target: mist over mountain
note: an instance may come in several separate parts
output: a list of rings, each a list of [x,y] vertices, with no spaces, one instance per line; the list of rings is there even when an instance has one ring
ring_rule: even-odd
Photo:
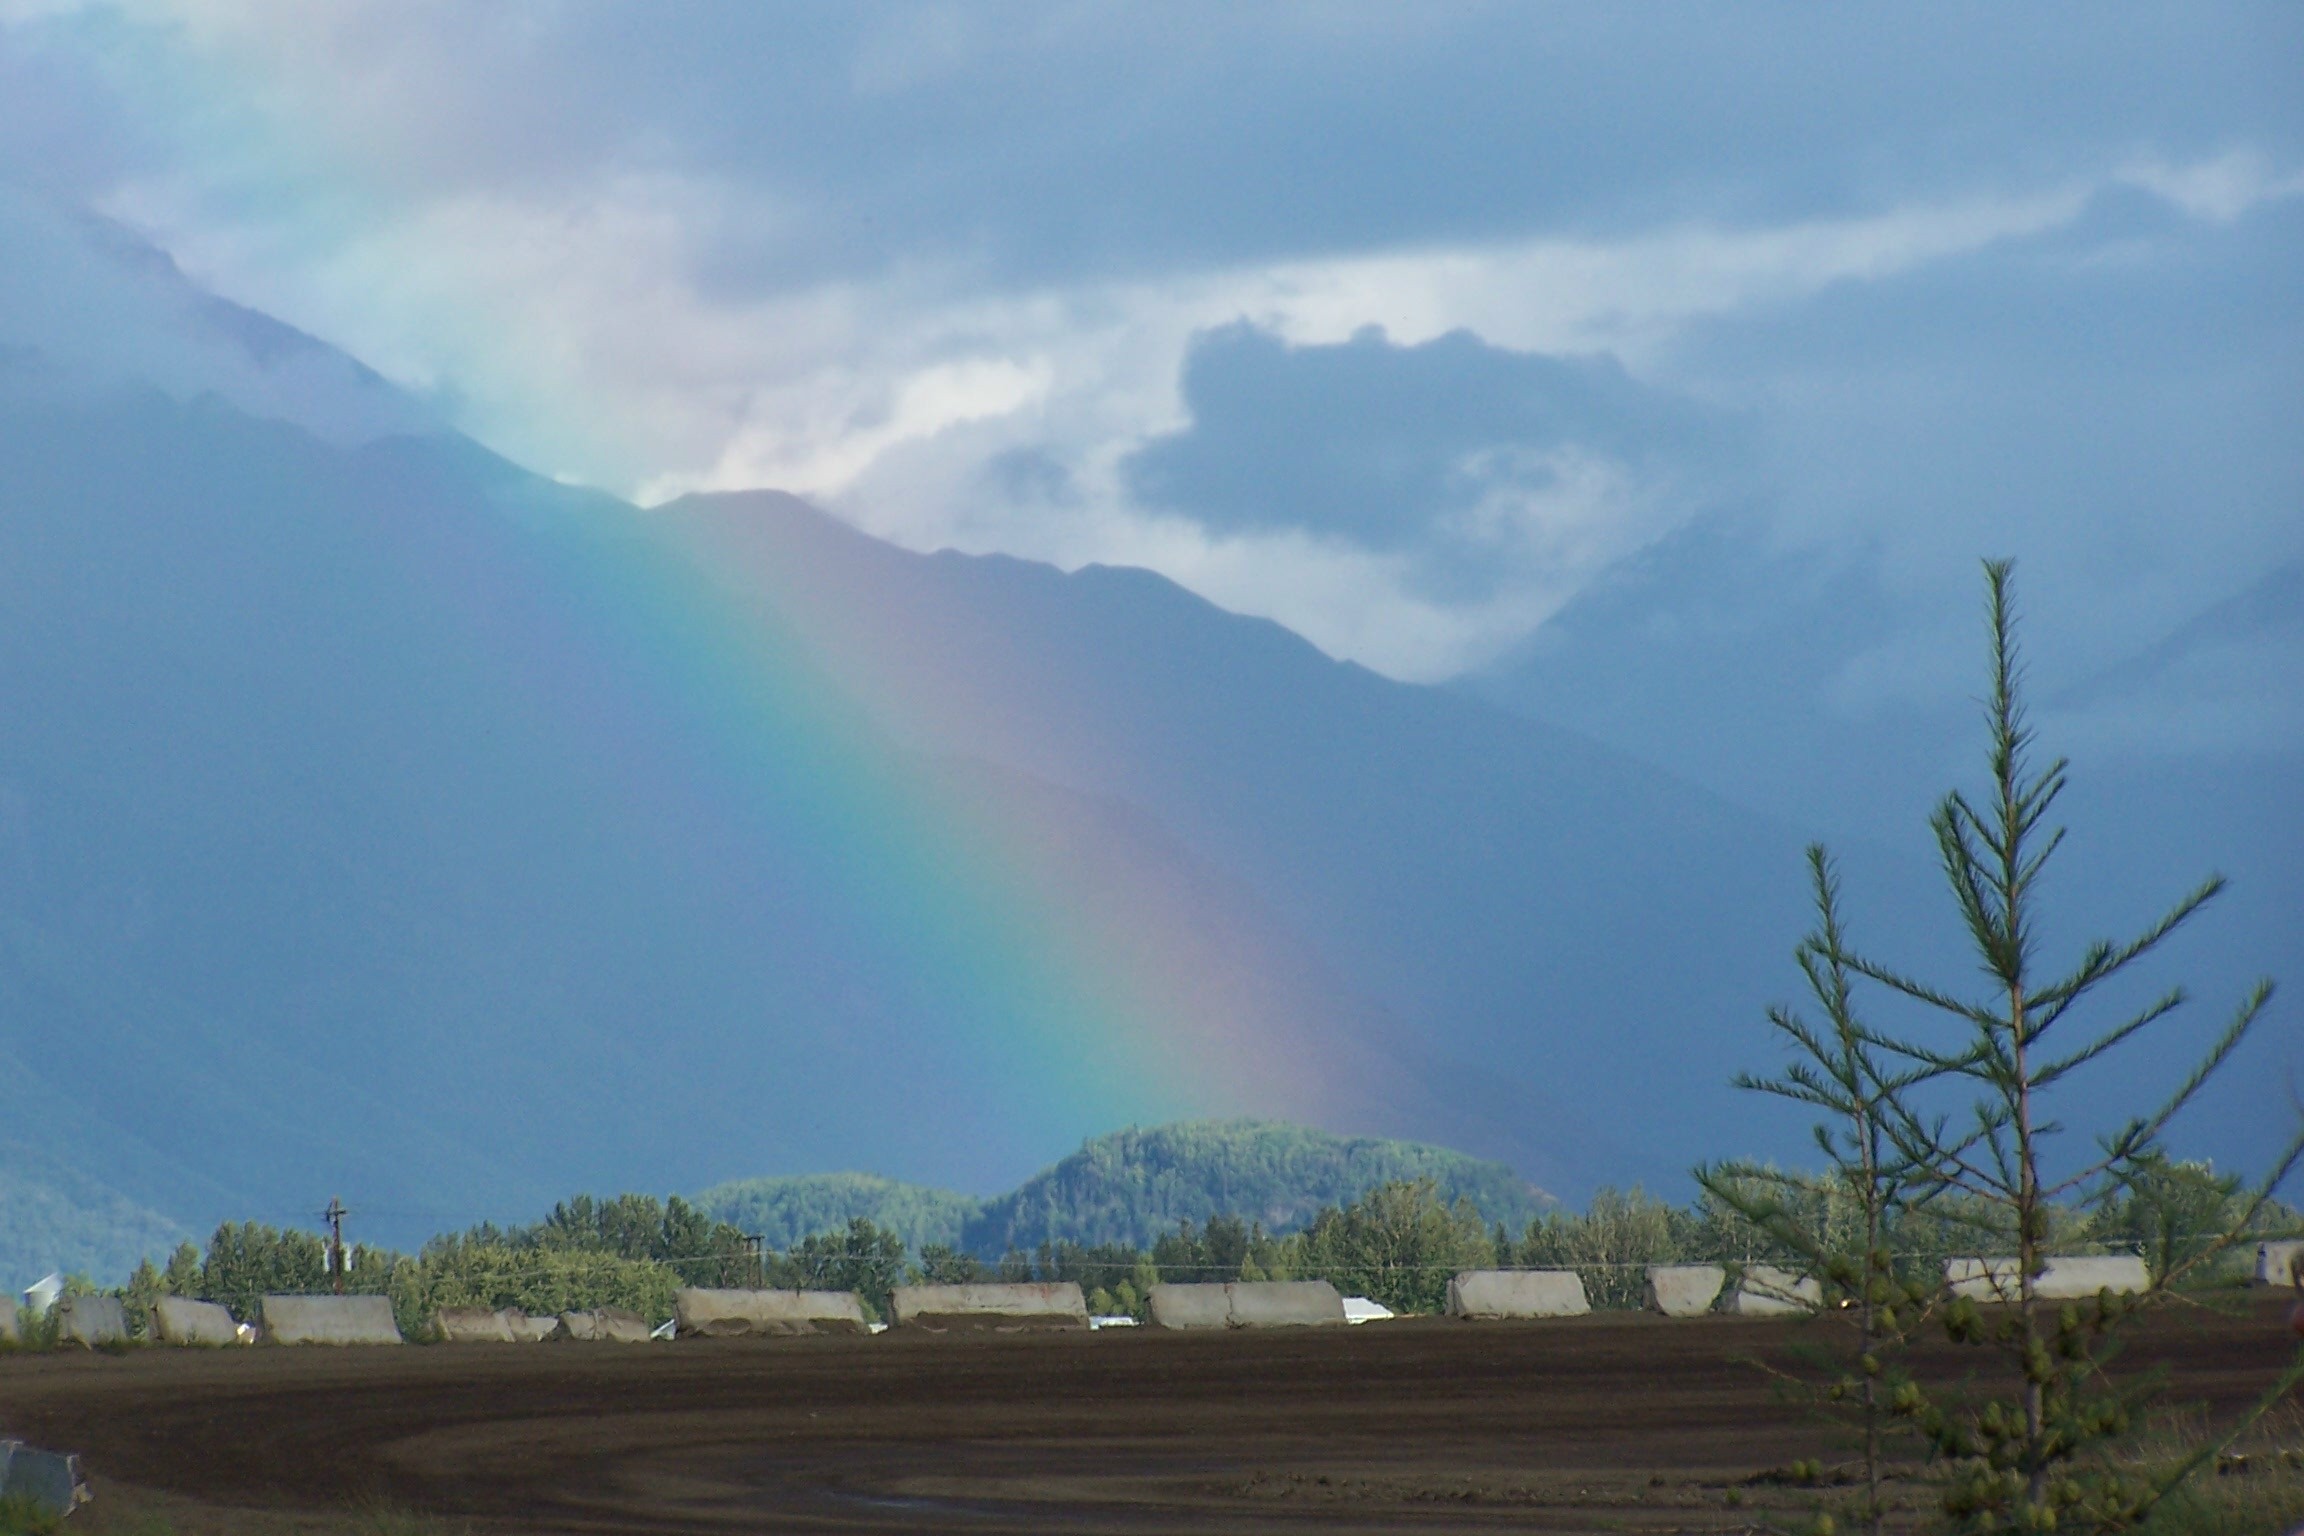
[[[19,374],[35,359],[47,386],[89,392],[144,386],[183,400],[212,396],[258,418],[292,423],[333,444],[352,445],[391,435],[440,431],[445,422],[431,403],[388,381],[356,359],[269,315],[223,299],[189,280],[170,256],[111,219],[0,182],[0,350],[14,350]]]

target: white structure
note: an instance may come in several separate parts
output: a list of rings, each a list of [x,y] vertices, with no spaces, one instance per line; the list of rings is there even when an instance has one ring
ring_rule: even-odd
[[[1712,1309],[1725,1283],[1726,1273],[1720,1265],[1651,1265],[1646,1272],[1647,1306],[1672,1317],[1700,1316]]]
[[[2261,1241],[2256,1247],[2254,1277],[2255,1283],[2271,1285],[2291,1285],[2304,1278],[2304,1240]]]
[[[285,1345],[397,1345],[404,1342],[396,1324],[389,1299],[378,1295],[341,1296],[327,1295],[266,1295],[261,1304],[264,1342]]]
[[[218,1304],[174,1296],[163,1296],[156,1302],[153,1313],[153,1336],[161,1342],[177,1345],[220,1347],[243,1343],[241,1330],[225,1307]]]
[[[853,1291],[761,1290],[681,1288],[675,1296],[675,1332],[682,1337],[782,1336],[824,1333],[864,1333],[868,1328],[861,1300]]]
[[[1147,1300],[1153,1325],[1167,1329],[1220,1329],[1345,1325],[1349,1319],[1342,1299],[1328,1281],[1245,1282],[1154,1285]]]
[[[61,1296],[64,1288],[64,1280],[60,1273],[51,1273],[22,1292],[24,1305],[36,1314],[45,1316]]]
[[[1355,1326],[1370,1322],[1393,1319],[1395,1315],[1389,1308],[1367,1297],[1348,1296],[1342,1298],[1341,1303],[1347,1324]]]
[[[1773,1266],[1754,1264],[1746,1267],[1739,1283],[1728,1304],[1728,1311],[1741,1316],[1779,1316],[1811,1314],[1821,1309],[1824,1299],[1820,1281]]]
[[[1449,1283],[1446,1310],[1450,1316],[1471,1319],[1547,1318],[1585,1315],[1592,1310],[1580,1276],[1573,1270],[1477,1270],[1458,1273]]]
[[[2046,1259],[2044,1270],[2034,1283],[2033,1294],[2042,1300],[2072,1300],[2092,1298],[2101,1292],[2136,1293],[2150,1289],[2150,1278],[2142,1258],[2134,1255],[2068,1256]],[[1946,1283],[1953,1295],[1983,1302],[2013,1302],[2020,1295],[2019,1262],[2015,1257],[1970,1257],[1946,1261]]]
[[[899,1328],[918,1328],[930,1331],[987,1331],[1008,1332],[1050,1329],[1088,1329],[1088,1315],[1082,1289],[1074,1282],[900,1286],[893,1293],[893,1323]]]

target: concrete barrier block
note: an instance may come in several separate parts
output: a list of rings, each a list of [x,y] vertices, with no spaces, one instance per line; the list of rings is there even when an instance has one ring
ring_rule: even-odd
[[[2018,1294],[2018,1261],[2012,1258],[1956,1257],[1946,1261],[1945,1274],[1947,1288],[1953,1296],[1983,1302],[2014,1300]]]
[[[153,1336],[162,1342],[174,1345],[219,1347],[236,1345],[242,1342],[238,1326],[226,1308],[214,1303],[173,1296],[163,1296],[156,1302],[153,1312]]]
[[[1513,1271],[1508,1270],[1477,1270],[1458,1273],[1449,1284],[1446,1310],[1450,1316],[1471,1319],[1544,1318],[1586,1315],[1591,1309],[1580,1275],[1570,1270]]]
[[[1311,1326],[1343,1326],[1348,1322],[1339,1293],[1326,1280],[1294,1281],[1236,1282],[1226,1287],[1230,1294],[1231,1328],[1257,1328]]]
[[[1819,1280],[1773,1266],[1756,1264],[1747,1266],[1728,1304],[1728,1311],[1741,1316],[1772,1316],[1807,1315],[1820,1310],[1823,1304],[1822,1286]]]
[[[0,1439],[0,1496],[51,1519],[62,1519],[89,1500],[77,1456],[36,1449],[16,1440]]]
[[[1227,1286],[1222,1283],[1163,1283],[1152,1286],[1147,1299],[1149,1316],[1153,1326],[1175,1330],[1222,1329],[1230,1326],[1231,1302]]]
[[[559,1337],[562,1328],[557,1314],[528,1315],[522,1308],[510,1307],[503,1310],[500,1314],[513,1341],[520,1343],[537,1343],[548,1342]]]
[[[1650,1266],[1646,1273],[1646,1305],[1671,1317],[1700,1316],[1712,1309],[1725,1283],[1726,1271],[1716,1264]]]
[[[2288,1286],[2304,1277],[2304,1240],[2276,1240],[2258,1243],[2255,1251],[2254,1279],[2257,1284]]]
[[[396,1324],[389,1299],[383,1296],[267,1295],[261,1301],[262,1337],[266,1343],[289,1345],[397,1345],[404,1342]]]
[[[650,1341],[653,1335],[645,1319],[637,1313],[619,1307],[567,1312],[560,1316],[561,1337],[574,1341],[589,1342],[643,1343]]]
[[[513,1343],[514,1335],[504,1313],[484,1307],[442,1307],[435,1317],[435,1330],[443,1344]]]
[[[675,1293],[675,1319],[677,1336],[733,1337],[744,1336],[782,1336],[821,1333],[862,1333],[868,1329],[860,1298],[849,1291],[739,1290],[684,1288]]]
[[[1341,1325],[1348,1322],[1343,1300],[1327,1281],[1182,1283],[1154,1285],[1147,1301],[1154,1326],[1170,1329],[1203,1329]]]
[[[2106,1290],[2116,1294],[2134,1294],[2148,1290],[2151,1284],[2149,1270],[2140,1255],[2118,1255],[2061,1257],[2051,1259],[2035,1290],[2038,1295],[2051,1300],[2091,1298]]]
[[[56,1302],[55,1313],[58,1343],[73,1343],[88,1347],[125,1342],[130,1338],[123,1302],[115,1296],[67,1296]]]
[[[1325,1280],[1236,1282],[1231,1286],[1233,1327],[1343,1326],[1351,1321],[1342,1298],[1331,1283]]]
[[[1080,1286],[1072,1282],[901,1286],[894,1292],[894,1321],[897,1327],[942,1331],[1014,1331],[1088,1328],[1088,1314]]]
[[[2033,1288],[2036,1297],[2046,1300],[2074,1300],[2091,1298],[2106,1290],[2119,1294],[2141,1292],[2149,1288],[2150,1278],[2145,1262],[2135,1254],[2096,1256],[2063,1256],[2048,1259]],[[2014,1256],[1955,1258],[1946,1262],[1946,1283],[1952,1294],[1981,1302],[2012,1302],[2020,1297],[2019,1262]]]

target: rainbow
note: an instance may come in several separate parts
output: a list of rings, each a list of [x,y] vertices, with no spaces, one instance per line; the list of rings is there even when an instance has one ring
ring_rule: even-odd
[[[402,552],[435,592],[449,582],[472,627],[520,626],[519,653],[553,658],[547,672],[523,680],[555,717],[570,720],[611,777],[653,804],[674,779],[695,802],[686,814],[794,865],[777,873],[876,954],[900,956],[901,975],[879,975],[943,1036],[932,1048],[974,1063],[974,1077],[1005,1083],[1003,1140],[1055,1151],[1091,1134],[1185,1116],[1248,1113],[1335,1123],[1362,1101],[1289,961],[1209,917],[1188,861],[1115,859],[1087,802],[1060,791],[1014,793],[1015,780],[900,746],[907,720],[954,703],[852,641],[879,616],[808,602],[794,585],[806,581],[740,513],[680,518],[533,481],[506,468],[494,513],[456,525],[487,547]]]

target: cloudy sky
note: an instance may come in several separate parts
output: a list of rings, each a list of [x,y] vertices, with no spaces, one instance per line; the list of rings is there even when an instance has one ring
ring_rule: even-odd
[[[1703,514],[1733,510],[1786,547],[1861,555],[1914,593],[1969,592],[1978,553],[2015,552],[2080,669],[2142,646],[2303,548],[2304,8],[2283,4],[1723,8],[1656,4],[703,4],[0,0],[0,181],[45,207],[95,209],[164,248],[197,283],[342,346],[517,461],[651,502],[694,489],[782,486],[903,544],[1146,565],[1395,677],[1444,679],[1505,653],[1606,567]]]

